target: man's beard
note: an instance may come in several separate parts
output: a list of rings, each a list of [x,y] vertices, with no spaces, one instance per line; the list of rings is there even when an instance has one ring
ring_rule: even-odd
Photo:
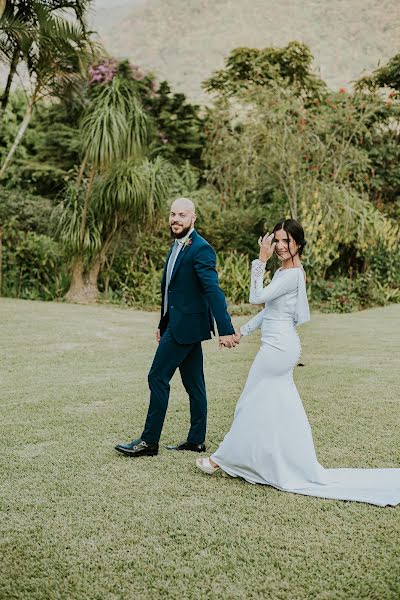
[[[183,230],[179,233],[174,233],[172,229],[172,227],[170,227],[171,235],[174,239],[180,239],[186,236],[189,231],[190,231],[191,227],[191,225],[187,227],[182,229]]]

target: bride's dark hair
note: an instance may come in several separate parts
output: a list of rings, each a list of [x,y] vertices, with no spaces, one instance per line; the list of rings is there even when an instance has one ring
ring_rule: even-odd
[[[281,221],[277,223],[273,229],[273,234],[278,231],[283,229],[286,233],[291,235],[291,236],[298,246],[298,253],[301,257],[304,248],[307,242],[306,242],[303,228],[300,223],[293,219],[287,219]],[[288,249],[288,250],[291,255],[290,248]]]

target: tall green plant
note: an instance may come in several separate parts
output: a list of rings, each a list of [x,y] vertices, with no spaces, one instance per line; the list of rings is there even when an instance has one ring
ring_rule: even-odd
[[[123,229],[133,222],[139,224],[153,217],[168,193],[173,180],[172,166],[160,158],[152,161],[146,157],[147,147],[152,135],[152,126],[133,90],[128,80],[116,75],[110,82],[93,91],[92,100],[82,120],[81,131],[82,163],[78,180],[55,215],[58,222],[56,228],[57,234],[72,256],[71,283],[66,299],[77,302],[89,302],[95,300],[98,294],[97,280],[111,247],[116,244]]]
[[[70,93],[73,88],[81,84],[83,72],[94,55],[95,48],[91,42],[85,29],[80,23],[75,23],[66,18],[52,13],[37,3],[35,9],[39,24],[38,29],[34,34],[33,40],[27,52],[26,61],[32,90],[29,95],[25,113],[17,134],[0,169],[0,179],[3,177],[14,155],[31,120],[37,102],[46,95],[56,96],[61,94],[68,88]]]
[[[351,250],[357,256],[365,255],[360,264],[366,266],[365,251],[379,239],[390,252],[397,251],[400,230],[394,222],[374,206],[365,193],[365,181],[370,175],[370,157],[360,140],[365,138],[382,109],[382,100],[375,95],[359,93],[352,95],[331,92],[320,105],[309,105],[288,87],[275,86],[270,89],[255,86],[235,96],[232,101],[222,98],[212,114],[213,124],[210,128],[209,143],[205,159],[209,168],[208,181],[220,194],[226,207],[237,205],[250,206],[255,202],[262,203],[267,198],[281,197],[281,217],[291,216],[304,222],[311,241],[307,259],[314,277],[324,277],[330,266]]]
[[[226,59],[224,68],[216,72],[203,84],[205,89],[209,92],[228,97],[234,96],[254,86],[268,88],[274,88],[277,84],[281,87],[290,87],[295,94],[302,97],[306,102],[312,102],[323,97],[328,91],[324,82],[312,72],[312,65],[313,57],[308,46],[297,41],[293,41],[283,48],[271,47],[260,49],[241,47],[234,49]]]
[[[248,202],[261,197],[269,190],[279,191],[287,200],[292,218],[299,217],[299,204],[304,194],[321,181],[328,181],[337,184],[358,185],[368,168],[368,154],[354,142],[368,129],[370,119],[381,107],[366,95],[363,103],[341,94],[332,94],[318,107],[309,107],[290,88],[274,85],[270,90],[256,86],[235,97],[234,101],[222,100],[211,115],[209,141],[205,158],[209,168],[208,179],[228,199]]]
[[[63,11],[67,13],[73,12],[81,27],[86,31],[86,12],[91,0],[3,0],[0,12],[0,58],[8,67],[8,74],[5,88],[0,102],[0,117],[4,112],[8,104],[11,85],[16,73],[18,64],[24,60],[28,68],[34,51],[34,45],[45,23],[55,11],[59,14]]]

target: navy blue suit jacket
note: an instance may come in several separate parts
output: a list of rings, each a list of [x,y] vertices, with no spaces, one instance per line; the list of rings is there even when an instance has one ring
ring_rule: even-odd
[[[177,257],[171,277],[168,294],[168,323],[163,315],[166,278],[166,270],[172,247],[165,263],[161,286],[162,295],[161,318],[159,327],[162,335],[168,324],[176,341],[181,344],[189,344],[212,338],[210,332],[214,333],[214,319],[215,319],[220,336],[235,334],[227,308],[224,295],[219,286],[218,276],[216,270],[216,254],[210,244],[194,230],[190,236],[186,245],[180,251]]]

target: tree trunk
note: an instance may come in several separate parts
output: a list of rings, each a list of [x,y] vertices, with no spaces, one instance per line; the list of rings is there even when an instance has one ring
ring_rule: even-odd
[[[99,293],[97,283],[102,263],[101,255],[98,255],[89,267],[90,268],[85,269],[83,261],[81,257],[76,258],[73,264],[72,269],[71,280],[70,287],[65,297],[67,301],[80,304],[87,304],[94,303],[97,301]]]
[[[77,257],[74,261],[71,270],[71,280],[69,289],[65,297],[67,301],[75,302],[79,303],[79,299],[82,294],[82,291],[84,287],[84,268],[83,261],[81,257]]]
[[[109,260],[108,261],[106,255],[104,255],[104,258],[103,265],[106,264],[107,270],[107,274],[105,280],[104,286],[104,290],[105,294],[108,294],[109,290],[110,274],[113,264],[118,246],[119,245],[120,235],[117,234],[117,239],[115,243],[114,242],[114,247]],[[111,239],[110,242],[111,244]]]
[[[102,250],[91,263],[87,269],[85,267],[82,256],[76,258],[72,267],[70,287],[65,297],[66,300],[74,303],[87,304],[96,302],[99,294],[97,282],[100,271],[104,261]],[[82,212],[80,230],[80,247],[83,249],[87,217],[90,201],[90,196],[96,171],[97,170],[93,167],[90,172],[84,199],[84,204]],[[78,178],[77,184],[83,175],[86,159],[84,159]]]
[[[101,268],[102,264],[102,260],[99,255],[92,264],[87,272],[85,284],[86,292],[88,298],[90,302],[97,302],[99,294],[98,285],[98,278]]]
[[[85,195],[84,200],[84,204],[82,212],[81,224],[80,231],[80,244],[82,248],[83,246],[84,239],[85,235],[85,231],[87,219],[88,207],[89,209],[90,196],[95,175],[96,171],[94,167],[93,167],[90,172],[89,178]]]
[[[32,116],[33,110],[34,102],[31,98],[28,105],[22,122],[16,137],[8,153],[0,170],[0,179],[3,178],[7,168],[13,157],[18,146],[21,141],[24,134],[28,126]]]
[[[20,50],[18,47],[14,52],[12,58],[9,71],[5,89],[1,100],[0,111],[0,117],[2,117],[7,106],[8,105],[11,86],[20,58]]]

